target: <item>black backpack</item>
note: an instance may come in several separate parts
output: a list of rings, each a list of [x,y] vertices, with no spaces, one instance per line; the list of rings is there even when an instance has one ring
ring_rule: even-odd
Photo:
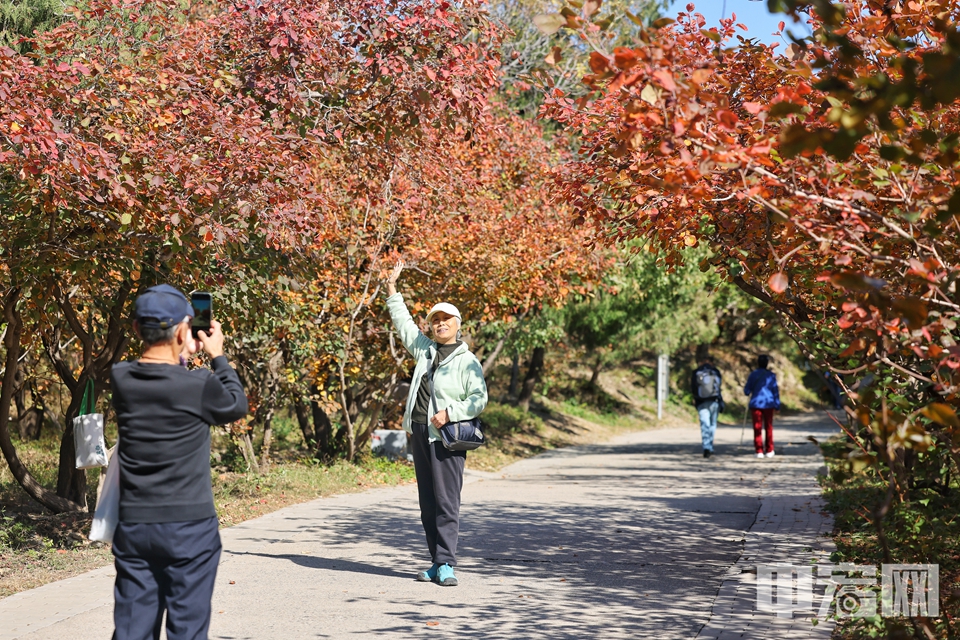
[[[704,368],[697,371],[695,376],[698,398],[703,399],[715,398],[719,396],[721,391],[721,379],[719,373],[713,369]]]

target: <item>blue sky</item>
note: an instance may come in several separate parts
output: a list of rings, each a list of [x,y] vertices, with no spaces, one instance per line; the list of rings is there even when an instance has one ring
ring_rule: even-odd
[[[745,24],[748,28],[745,37],[756,38],[766,43],[783,42],[781,48],[790,42],[788,38],[785,43],[779,38],[772,35],[777,29],[778,22],[787,19],[781,14],[772,15],[768,12],[766,0],[675,0],[666,14],[670,17],[675,17],[678,12],[685,11],[685,6],[691,1],[695,6],[695,12],[701,13],[707,21],[707,28],[718,25],[721,17],[729,17],[735,13],[737,17],[737,22]],[[807,35],[807,30],[804,25],[792,25],[788,22],[787,29],[791,29],[798,36]]]

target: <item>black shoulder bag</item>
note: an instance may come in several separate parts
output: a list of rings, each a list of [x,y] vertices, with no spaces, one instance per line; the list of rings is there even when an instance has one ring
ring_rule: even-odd
[[[484,436],[481,429],[482,424],[478,416],[469,420],[462,421],[448,422],[438,429],[443,444],[446,449],[452,451],[467,451],[476,449],[484,444]],[[433,377],[439,364],[439,353],[437,353],[428,380],[432,404],[435,412],[439,411],[434,391]]]

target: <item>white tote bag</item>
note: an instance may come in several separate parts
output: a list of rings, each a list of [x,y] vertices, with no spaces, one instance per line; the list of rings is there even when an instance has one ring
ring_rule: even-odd
[[[111,542],[119,519],[120,482],[119,473],[119,462],[116,447],[111,456],[102,488],[100,493],[91,527],[89,538],[94,541]]]
[[[88,469],[106,466],[108,462],[104,437],[104,418],[102,414],[92,413],[93,407],[93,380],[88,381],[81,404],[80,414],[73,419],[76,461],[76,469]]]

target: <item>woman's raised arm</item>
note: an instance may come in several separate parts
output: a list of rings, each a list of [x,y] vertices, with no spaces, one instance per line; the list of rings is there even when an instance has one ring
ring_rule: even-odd
[[[388,295],[387,305],[394,327],[398,334],[402,343],[411,355],[418,359],[428,352],[433,343],[428,337],[423,334],[417,326],[408,310],[401,294],[397,292],[396,283],[405,265],[401,259],[392,271],[386,282]]]

